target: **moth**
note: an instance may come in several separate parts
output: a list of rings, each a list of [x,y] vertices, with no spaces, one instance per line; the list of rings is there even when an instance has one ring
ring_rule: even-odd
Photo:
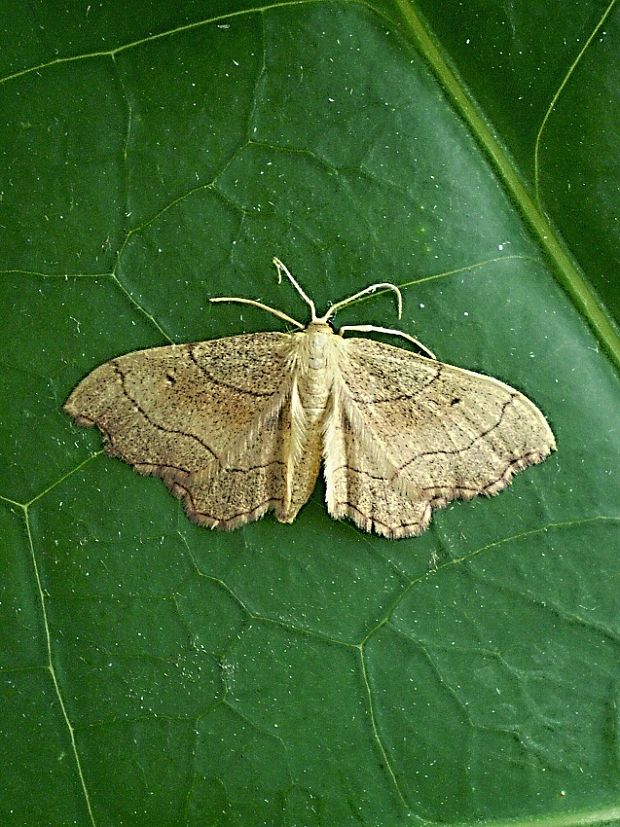
[[[234,529],[273,511],[280,522],[291,523],[312,493],[323,464],[328,512],[336,519],[348,518],[360,528],[392,539],[421,534],[429,524],[432,511],[455,499],[496,494],[506,487],[516,472],[543,459],[556,448],[553,433],[539,409],[520,392],[493,378],[439,362],[420,342],[402,331],[370,325],[348,325],[335,331],[328,321],[344,306],[379,289],[395,292],[400,318],[403,301],[398,287],[388,283],[376,283],[333,305],[322,315],[283,263],[275,258],[279,282],[284,274],[310,309],[310,322],[305,326],[283,312],[254,300],[237,297],[212,297],[211,302],[236,302],[261,307],[299,330],[293,333],[271,332],[244,334],[190,344],[176,344],[129,353],[102,364],[78,384],[65,403],[65,411],[80,425],[100,428],[107,452],[131,464],[139,472],[158,476],[184,504],[189,518],[211,528]],[[404,337],[426,355],[366,338],[343,336],[349,331],[376,332]]]

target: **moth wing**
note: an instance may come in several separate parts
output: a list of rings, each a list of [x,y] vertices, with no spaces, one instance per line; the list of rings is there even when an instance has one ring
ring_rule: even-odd
[[[243,335],[190,344],[168,346],[133,352],[107,362],[88,375],[69,396],[64,408],[78,424],[97,426],[103,434],[106,450],[134,466],[139,472],[160,476],[175,495],[184,501],[189,518],[212,527],[230,529],[261,517],[268,509],[277,509],[284,496],[287,441],[289,430],[291,373],[288,363],[290,335],[275,332]]]
[[[441,507],[456,498],[469,499],[479,494],[493,495],[507,486],[514,473],[532,463],[541,462],[555,447],[554,437],[541,411],[524,395],[497,380],[432,360],[393,346],[371,340],[354,338],[344,340],[332,396],[332,407],[325,428],[325,470],[329,513],[336,517],[350,517],[359,527],[390,537],[403,537],[423,533],[430,521],[432,508]]]

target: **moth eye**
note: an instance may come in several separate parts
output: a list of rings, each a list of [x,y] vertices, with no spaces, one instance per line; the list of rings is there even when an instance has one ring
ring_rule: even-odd
[[[455,397],[453,398],[452,399],[450,403],[452,407],[453,406],[457,404],[461,401],[461,399],[457,397]]]
[[[172,385],[176,383],[176,378],[174,374],[170,372],[169,371],[166,375],[166,380],[167,384]]]

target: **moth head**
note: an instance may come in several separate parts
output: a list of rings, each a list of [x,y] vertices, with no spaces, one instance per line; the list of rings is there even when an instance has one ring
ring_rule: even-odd
[[[320,320],[314,320],[309,323],[305,329],[305,333],[320,334],[324,334],[333,335],[334,331],[331,324],[327,322]]]

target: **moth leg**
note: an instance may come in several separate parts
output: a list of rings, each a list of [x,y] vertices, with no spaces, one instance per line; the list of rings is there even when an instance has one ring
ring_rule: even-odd
[[[415,345],[427,354],[431,359],[436,360],[437,358],[434,353],[418,340],[406,333],[402,331],[371,325],[347,325],[340,328],[338,332],[341,337],[345,331],[352,330],[362,332],[376,332],[391,335],[396,335],[406,339]]]

